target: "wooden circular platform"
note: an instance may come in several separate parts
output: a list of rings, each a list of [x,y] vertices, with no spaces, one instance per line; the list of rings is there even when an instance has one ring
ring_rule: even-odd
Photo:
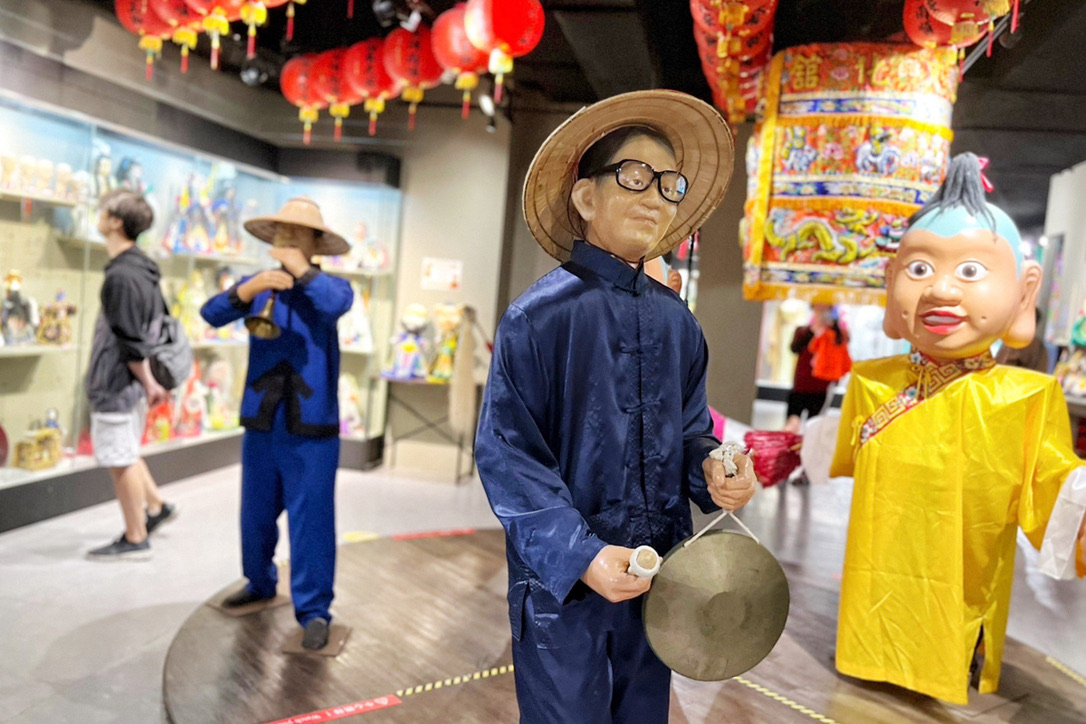
[[[503,534],[495,530],[462,535],[404,540],[382,539],[340,547],[333,616],[353,629],[342,653],[336,659],[281,654],[283,639],[297,626],[289,605],[234,619],[205,605],[192,614],[175,637],[166,660],[163,688],[167,715],[175,724],[258,724],[287,720],[321,722],[344,718],[362,724],[448,722],[517,722],[506,594],[507,584]],[[1067,724],[1086,722],[1086,680],[1020,643],[1008,640],[999,695],[973,696],[969,707],[957,707],[886,685],[869,684],[837,675],[832,663],[838,595],[834,582],[809,579],[801,569],[786,565],[791,587],[792,608],[785,634],[767,660],[740,678],[720,683],[702,683],[674,677],[670,722],[688,724],[723,721],[870,724],[876,722],[999,722]]]

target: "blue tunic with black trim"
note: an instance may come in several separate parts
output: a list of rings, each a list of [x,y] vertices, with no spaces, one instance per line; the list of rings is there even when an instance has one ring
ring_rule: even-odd
[[[542,640],[575,617],[601,632],[610,629],[609,603],[578,580],[605,544],[633,547],[647,543],[663,554],[691,533],[690,500],[707,512],[717,508],[708,492],[701,464],[716,445],[705,393],[707,348],[701,328],[677,294],[603,250],[578,240],[569,261],[539,280],[507,310],[499,325],[476,441],[476,461],[490,504],[506,531],[510,584],[510,612],[514,637],[520,639],[521,609],[529,598],[525,624],[535,626]]]

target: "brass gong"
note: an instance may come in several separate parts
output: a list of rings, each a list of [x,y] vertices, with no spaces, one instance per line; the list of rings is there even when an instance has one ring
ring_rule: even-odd
[[[643,602],[643,620],[650,646],[664,664],[677,673],[695,680],[718,681],[742,674],[760,663],[773,648],[784,630],[790,603],[788,583],[781,565],[770,552],[749,536],[730,531],[713,531],[696,540],[687,548],[681,542],[666,555]]]

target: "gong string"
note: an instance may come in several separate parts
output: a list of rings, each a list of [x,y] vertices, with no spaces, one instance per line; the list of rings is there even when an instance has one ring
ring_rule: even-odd
[[[719,515],[683,544],[684,549],[696,541],[726,517],[730,515],[735,522],[757,543],[761,545],[759,540],[747,526],[730,510],[725,510]]]

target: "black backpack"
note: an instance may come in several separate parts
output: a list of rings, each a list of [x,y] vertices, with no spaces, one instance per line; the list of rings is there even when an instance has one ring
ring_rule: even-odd
[[[159,291],[162,304],[162,313],[151,322],[150,329],[150,339],[154,340],[148,358],[151,373],[158,383],[168,390],[176,389],[188,378],[192,371],[194,362],[193,351],[181,325],[177,319],[170,315],[164,298]]]

